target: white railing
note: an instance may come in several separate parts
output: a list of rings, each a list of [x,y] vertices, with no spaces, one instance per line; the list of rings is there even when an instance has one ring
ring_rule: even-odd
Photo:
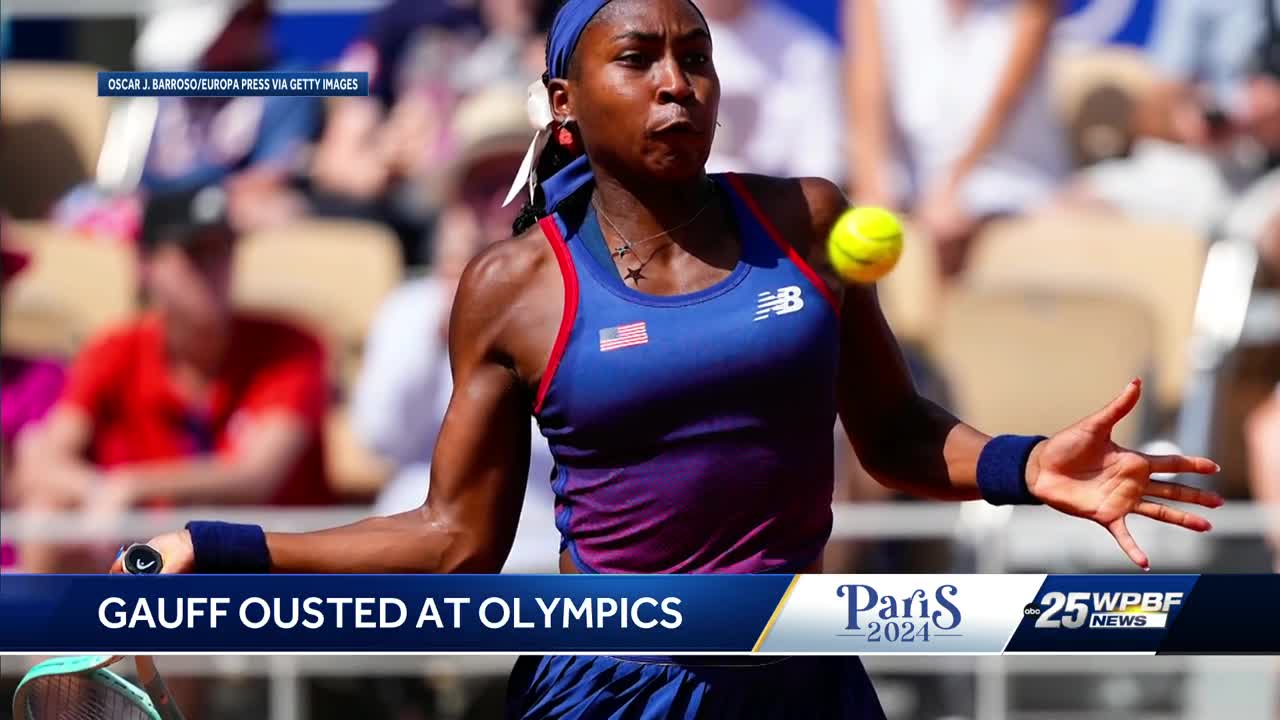
[[[1126,560],[1101,527],[1042,508],[997,508],[981,503],[912,503],[837,504],[832,540],[950,540],[973,551],[979,572],[1127,571]],[[1280,660],[1269,658],[1148,657],[1144,658],[1068,657],[931,657],[885,656],[865,658],[872,675],[972,675],[976,677],[975,717],[992,720],[1010,718],[1009,675],[1087,674],[1126,678],[1135,675],[1185,675],[1183,712],[1173,717],[1198,718],[1202,709],[1225,701],[1240,709],[1233,717],[1251,717],[1250,711],[1274,703]],[[339,656],[288,655],[284,656],[168,656],[162,662],[168,674],[225,677],[263,676],[270,681],[270,720],[299,720],[309,715],[302,680],[313,676],[415,676],[451,679],[498,675],[508,672],[514,658],[500,655],[438,656],[413,655]],[[305,531],[350,523],[369,514],[364,506],[316,510],[265,508],[184,508],[180,510],[136,511],[105,519],[72,512],[38,514],[0,513],[0,534],[7,540],[61,543],[112,542],[143,539],[179,527],[190,518],[262,523],[277,531]],[[1280,506],[1267,508],[1242,501],[1207,513],[1215,525],[1211,535],[1200,535],[1137,518],[1130,523],[1134,536],[1149,551],[1157,570],[1211,573],[1205,564],[1211,539],[1256,538],[1280,526]],[[507,572],[556,572],[553,544],[545,561],[525,561]],[[5,658],[0,675],[21,675],[35,659]],[[1254,698],[1253,706],[1240,707],[1241,698]],[[1241,679],[1251,690],[1241,692]]]

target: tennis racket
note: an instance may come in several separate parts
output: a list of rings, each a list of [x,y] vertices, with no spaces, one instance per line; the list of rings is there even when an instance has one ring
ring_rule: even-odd
[[[136,656],[135,663],[139,681],[146,690],[140,689],[107,668],[125,657],[118,654],[56,658],[37,664],[22,678],[13,699],[13,717],[17,720],[184,720],[172,699],[150,656]],[[128,574],[158,574],[163,566],[161,554],[147,545],[135,544],[123,551],[123,567]]]

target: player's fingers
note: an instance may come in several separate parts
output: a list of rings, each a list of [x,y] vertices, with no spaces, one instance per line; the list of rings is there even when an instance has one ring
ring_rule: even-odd
[[[124,572],[123,564],[124,550],[123,545],[118,552],[109,570],[109,574],[120,574]]]
[[[1106,527],[1120,547],[1135,564],[1145,570],[1150,570],[1149,558],[1139,546],[1128,530],[1124,517],[1120,517]]]
[[[1182,484],[1162,481],[1152,481],[1144,491],[1145,495],[1178,502],[1195,504],[1211,508],[1221,507],[1224,503],[1224,499],[1217,493]]]
[[[1209,531],[1212,527],[1208,520],[1196,514],[1181,510],[1159,503],[1151,501],[1142,501],[1133,509],[1136,513],[1161,522],[1182,527],[1200,532]]]
[[[1135,377],[1113,401],[1086,420],[1088,427],[1095,431],[1109,431],[1113,427],[1136,407],[1141,394],[1141,380]]]
[[[1221,470],[1220,466],[1212,460],[1202,457],[1175,455],[1144,455],[1150,463],[1152,473],[1181,473],[1214,474]]]

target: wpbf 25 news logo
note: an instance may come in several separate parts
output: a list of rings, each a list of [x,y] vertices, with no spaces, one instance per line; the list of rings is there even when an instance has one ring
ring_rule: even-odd
[[[1152,652],[1158,650],[1183,609],[1196,583],[1196,577],[1183,575],[1142,576],[1110,575],[1050,575],[1028,605],[1016,616],[1018,627],[1005,650],[1012,652]]]
[[[1094,629],[1166,629],[1171,610],[1183,603],[1185,593],[1180,591],[1170,592],[1066,592],[1054,591],[1045,594],[1037,603],[1028,604],[1024,609],[1024,615],[1035,618],[1034,626],[1039,629],[1053,629],[1062,628],[1074,630],[1086,627]]]

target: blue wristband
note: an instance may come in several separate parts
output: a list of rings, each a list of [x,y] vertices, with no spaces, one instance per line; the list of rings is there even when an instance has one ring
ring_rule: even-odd
[[[263,528],[256,525],[203,521],[192,521],[185,526],[191,536],[194,553],[196,572],[207,574],[237,574],[266,573],[270,571],[271,561]]]
[[[1033,448],[1047,438],[1043,436],[1027,436],[1003,435],[994,438],[982,449],[977,466],[977,482],[982,498],[993,505],[1042,504],[1029,493],[1026,484],[1026,466]]]

